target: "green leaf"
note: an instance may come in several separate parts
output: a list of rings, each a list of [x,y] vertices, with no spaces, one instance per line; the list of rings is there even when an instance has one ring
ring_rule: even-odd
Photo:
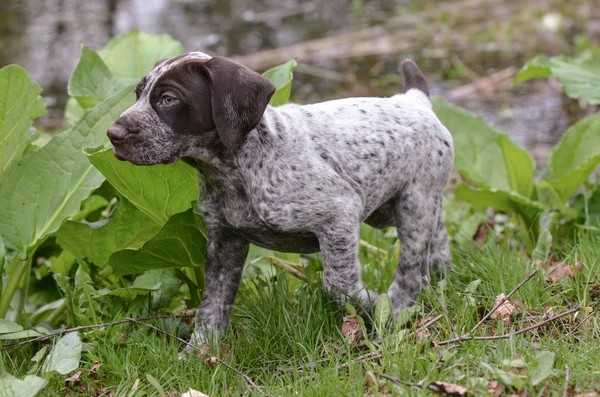
[[[0,232],[8,249],[24,253],[59,228],[65,219],[77,213],[83,200],[104,181],[104,177],[91,165],[81,150],[87,146],[104,144],[107,140],[106,131],[118,116],[132,104],[134,99],[131,86],[87,112],[81,120],[70,129],[56,136],[44,147],[25,156],[17,166],[11,168],[0,180]]]
[[[549,254],[552,242],[552,236],[550,232],[545,228],[540,234],[538,238],[536,246],[532,253],[531,257],[534,262],[539,261],[545,262]]]
[[[297,65],[296,59],[292,59],[286,63],[272,68],[264,72],[263,76],[268,79],[276,87],[276,91],[271,98],[270,105],[275,106],[279,106],[287,103],[290,99],[293,76],[293,72]]]
[[[77,101],[75,98],[69,98],[65,106],[65,118],[71,123],[69,124],[74,124],[83,116],[85,111]]]
[[[38,329],[38,330],[29,330],[25,330],[13,333],[7,334],[0,334],[0,340],[12,340],[30,338],[46,335],[46,333],[42,333],[37,331],[42,327],[37,327]]]
[[[191,167],[181,161],[169,165],[137,166],[129,162],[118,161],[113,154],[111,149],[93,149],[86,152],[93,165],[99,170],[121,195],[125,197],[139,209],[157,223],[163,226],[172,215],[185,211],[191,207],[191,203],[198,199],[199,186],[196,171]]]
[[[96,106],[106,99],[113,96],[122,90],[137,83],[137,79],[128,79],[114,76],[98,54],[94,51],[85,46],[82,46],[80,60],[69,80],[68,87],[68,92],[70,96],[75,98],[81,107],[85,109],[91,108]]]
[[[469,187],[465,184],[462,184],[457,187],[455,194],[457,199],[464,201],[473,205],[486,208],[491,207],[497,210],[511,214],[520,214],[529,223],[533,221],[537,215],[547,209],[543,204],[524,197],[514,192],[510,192],[494,189],[485,188],[477,189]]]
[[[0,377],[0,397],[33,397],[47,384],[47,380],[37,376],[27,375],[22,381],[6,372],[4,372]]]
[[[31,129],[33,120],[47,113],[44,99],[40,96],[42,89],[32,78],[26,70],[17,65],[10,65],[0,69],[0,176],[4,175],[9,168],[21,158],[32,139]]]
[[[52,272],[55,273],[61,274],[67,277],[70,273],[70,271],[74,264],[76,259],[74,255],[70,252],[64,249],[63,249],[58,256],[53,256],[47,259],[49,263],[50,261]]]
[[[530,154],[514,142],[506,135],[481,118],[463,109],[445,102],[434,97],[433,103],[435,111],[438,117],[451,133],[453,137],[455,152],[455,166],[463,175],[468,180],[482,187],[507,191],[514,191],[525,197],[531,197],[534,189],[534,162]]]
[[[163,269],[177,267],[187,267],[202,266],[206,247],[206,228],[201,217],[195,213],[193,209],[189,209],[188,211],[172,216],[154,238],[146,243],[138,250],[127,249],[113,253],[109,259],[109,264],[117,276],[140,273],[153,269]]]
[[[548,166],[543,177],[555,190],[565,204],[586,180],[600,162],[600,113],[585,118],[575,124],[567,130],[559,143],[555,146],[550,155]]]
[[[481,283],[481,279],[476,279],[468,284],[464,292],[467,294],[473,294],[477,289]]]
[[[555,357],[555,353],[547,351],[541,351],[536,357],[535,361],[530,364],[529,370],[529,374],[531,385],[535,386],[542,382],[543,380],[552,375]]]
[[[520,69],[515,77],[514,81],[515,85],[531,79],[548,77],[552,76],[551,64],[550,60],[545,56],[541,55],[534,58],[528,62]]]
[[[375,322],[381,329],[385,325],[390,318],[392,314],[392,309],[390,300],[387,294],[383,293],[378,297],[375,308]]]
[[[72,332],[60,338],[56,343],[46,358],[42,367],[42,373],[47,374],[55,371],[60,374],[65,375],[78,368],[81,357],[82,344],[77,332]]]
[[[97,52],[108,66],[113,75],[120,77],[139,79],[151,70],[157,61],[181,54],[184,50],[182,44],[172,38],[168,35],[158,35],[143,33],[139,31],[132,31],[111,39],[105,47]]]
[[[149,383],[153,385],[153,386],[157,392],[161,397],[166,397],[165,391],[164,390],[156,378],[149,374],[146,374],[146,377]]]
[[[160,283],[160,287],[158,291],[154,293],[152,305],[152,310],[156,310],[167,306],[177,294],[180,288],[182,281],[177,277],[175,269],[163,269],[159,270],[154,270],[148,271],[137,277],[132,286],[136,285],[141,286]]]
[[[93,280],[80,264],[75,274],[74,282],[75,286],[74,307],[74,313],[80,323],[87,324],[95,324],[99,323],[98,314],[102,313],[97,298],[102,295],[95,289]]]
[[[19,332],[23,330],[23,327],[20,325],[11,321],[6,320],[0,318],[0,334]]]
[[[418,305],[414,305],[416,306],[410,306],[405,308],[400,311],[396,319],[396,327],[400,328],[401,327],[407,324],[414,315],[419,312],[420,308]]]
[[[138,248],[145,242],[151,239],[160,230],[161,225],[139,210],[125,198],[121,198],[118,205],[113,211],[109,218],[94,223],[71,221],[66,221],[56,234],[58,243],[64,250],[68,250],[76,257],[101,266],[105,264],[112,253],[127,248]]]
[[[555,76],[562,85],[566,95],[572,98],[582,98],[591,104],[600,104],[600,55],[587,52],[576,58],[572,58],[565,56],[561,56],[549,58],[542,56],[538,56],[523,66],[515,78],[515,84],[531,79],[542,77]]]

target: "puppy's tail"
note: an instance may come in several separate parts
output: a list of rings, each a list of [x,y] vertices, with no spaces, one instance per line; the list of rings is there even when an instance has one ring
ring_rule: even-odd
[[[422,97],[422,100],[431,106],[430,96],[429,91],[428,84],[426,79],[414,61],[407,59],[401,62],[401,69],[404,77],[405,85],[405,92],[407,94],[413,90],[419,91],[417,96]]]

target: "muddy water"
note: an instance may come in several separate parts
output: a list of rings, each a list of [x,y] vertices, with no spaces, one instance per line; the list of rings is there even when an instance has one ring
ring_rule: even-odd
[[[0,66],[15,62],[27,68],[42,86],[51,109],[47,121],[61,119],[66,96],[66,83],[78,59],[81,43],[93,48],[101,48],[110,37],[134,29],[169,34],[182,42],[187,50],[199,50],[213,54],[235,56],[257,70],[263,70],[284,59],[288,53],[298,57],[300,66],[297,70],[292,100],[299,102],[313,102],[352,95],[388,95],[402,90],[402,81],[396,72],[399,61],[406,57],[415,58],[429,78],[433,93],[444,95],[454,88],[502,70],[512,65],[517,66],[538,53],[552,54],[573,52],[574,38],[580,34],[595,38],[600,30],[597,0],[571,0],[567,2],[537,1],[527,6],[520,0],[462,0],[458,1],[402,0],[92,0],[0,0]],[[543,163],[548,149],[582,112],[569,113],[572,103],[562,97],[558,88],[546,82],[537,82],[513,89],[510,82],[504,81],[450,99],[494,122],[536,153],[536,158]]]

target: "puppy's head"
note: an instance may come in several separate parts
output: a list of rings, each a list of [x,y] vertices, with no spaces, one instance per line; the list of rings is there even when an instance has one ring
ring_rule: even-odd
[[[210,150],[205,146],[218,144],[221,150],[235,151],[242,145],[246,136],[260,121],[275,88],[267,79],[243,66],[226,58],[209,56],[197,51],[161,61],[141,80],[136,89],[137,102],[120,116],[107,133],[113,145],[113,151],[116,157],[140,165],[164,164],[174,162],[185,156],[191,156],[199,149]]]

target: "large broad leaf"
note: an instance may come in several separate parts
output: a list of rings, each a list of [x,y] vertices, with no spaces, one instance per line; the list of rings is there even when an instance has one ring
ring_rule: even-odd
[[[113,154],[111,149],[93,149],[87,151],[90,161],[99,170],[121,195],[125,197],[145,214],[161,225],[165,224],[170,216],[185,211],[191,207],[191,203],[198,199],[198,181],[196,171],[190,166],[182,162],[178,162],[170,165],[138,166],[128,162],[119,161]]]
[[[113,75],[126,78],[132,78],[139,79],[151,70],[157,61],[181,54],[184,50],[182,44],[167,35],[158,35],[143,33],[139,31],[131,31],[110,40],[108,44],[101,50],[97,52],[109,68]]]
[[[134,31],[111,39],[106,46],[97,53],[83,46],[81,59],[69,81],[69,94],[77,98],[70,98],[66,107],[66,115],[69,121],[74,122],[82,116],[84,108],[96,105],[99,101],[109,97],[111,93],[117,90],[128,82],[138,80],[151,70],[155,63],[159,60],[177,55],[183,52],[183,46],[177,41],[166,35],[160,35],[148,34]]]
[[[114,76],[98,54],[87,47],[83,46],[79,62],[71,76],[68,85],[68,91],[69,95],[75,98],[81,107],[85,109],[96,106],[105,99],[114,95],[123,89],[136,83],[138,79],[130,79]]]
[[[595,114],[580,121],[568,129],[561,140],[554,148],[551,153],[548,166],[543,178],[554,188],[564,202],[568,201],[593,171],[600,162],[600,114]]]
[[[8,249],[24,252],[58,229],[65,219],[77,213],[83,200],[104,181],[103,175],[92,166],[82,151],[83,147],[104,144],[107,140],[106,131],[118,116],[134,102],[132,87],[128,87],[87,112],[81,120],[70,129],[53,138],[46,146],[27,155],[0,180],[0,232]]]
[[[591,104],[600,104],[600,56],[586,53],[577,58],[571,58],[563,56],[548,58],[544,56],[539,56],[526,63],[515,77],[515,84],[531,79],[543,77],[555,76],[563,86],[566,95],[573,98],[583,98]]]
[[[286,63],[270,69],[263,73],[263,76],[270,80],[270,82],[276,87],[276,91],[270,100],[270,105],[275,106],[279,106],[287,103],[291,94],[291,90],[293,77],[293,72],[297,65],[296,59],[292,59]]]
[[[183,213],[172,216],[156,236],[137,250],[127,249],[113,253],[108,261],[117,276],[140,273],[153,269],[162,269],[178,267],[187,267],[202,266],[206,247],[206,228],[202,219],[192,208]]]
[[[455,194],[458,199],[476,206],[485,208],[490,207],[508,213],[516,213],[521,215],[530,223],[542,212],[548,210],[544,205],[536,201],[529,199],[514,192],[510,192],[494,189],[485,188],[475,189],[461,183],[457,188]]]
[[[453,137],[455,152],[455,167],[470,181],[482,187],[507,191],[513,191],[525,197],[530,197],[534,188],[534,162],[529,153],[515,143],[506,135],[502,133],[483,119],[463,109],[438,99],[433,100],[434,109],[438,117],[451,133]]]
[[[47,380],[38,376],[28,375],[22,380],[15,377],[6,372],[4,372],[0,377],[0,397],[33,397],[47,384]]]
[[[147,216],[133,205],[126,198],[121,198],[118,206],[108,219],[92,223],[72,221],[66,221],[56,234],[58,242],[62,248],[68,250],[77,258],[84,259],[99,266],[104,265],[112,253],[127,248],[138,248],[145,242],[151,239],[160,229],[162,225]]]
[[[37,135],[30,132],[33,120],[47,112],[44,100],[40,95],[42,90],[25,69],[16,65],[11,65],[0,69],[0,176],[4,175],[7,169],[21,158],[30,142]]]
[[[0,318],[0,334],[19,332],[23,330],[22,326],[11,321],[6,320]]]
[[[46,358],[42,367],[42,374],[50,373],[55,371],[60,374],[65,375],[78,368],[81,357],[82,343],[77,333],[75,331],[60,338],[56,343]]]
[[[529,375],[531,383],[534,387],[547,378],[553,374],[553,369],[555,357],[555,353],[547,351],[542,351],[537,355],[535,360],[531,364],[529,370]]]

